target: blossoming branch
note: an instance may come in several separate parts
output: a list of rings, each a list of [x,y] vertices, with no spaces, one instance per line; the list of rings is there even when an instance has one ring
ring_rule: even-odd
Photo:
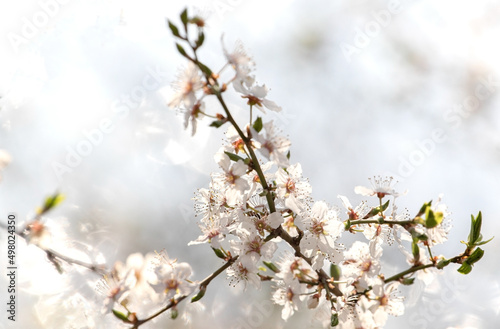
[[[87,312],[81,327],[124,326],[130,328],[138,328],[168,312],[172,319],[189,312],[188,297],[193,304],[204,297],[212,280],[225,272],[232,285],[242,285],[247,289],[261,289],[263,285],[271,285],[273,290],[269,298],[280,307],[283,320],[288,320],[298,311],[309,309],[322,327],[351,328],[382,328],[390,315],[398,316],[404,313],[403,297],[397,289],[402,285],[411,285],[417,280],[426,281],[451,264],[459,264],[458,272],[468,274],[485,253],[480,247],[492,239],[484,241],[481,234],[482,215],[472,216],[469,237],[463,241],[464,251],[458,255],[450,257],[435,254],[432,248],[447,241],[450,228],[450,213],[440,198],[424,203],[415,214],[399,210],[395,201],[407,193],[395,191],[392,178],[373,177],[370,187],[358,186],[353,190],[368,199],[354,206],[346,195],[338,195],[341,210],[324,201],[313,201],[311,184],[303,177],[301,164],[292,162],[290,154],[291,144],[271,120],[266,119],[266,111],[282,111],[281,107],[268,98],[269,88],[258,83],[254,74],[255,64],[240,42],[230,51],[222,44],[223,59],[216,71],[199,57],[199,50],[205,42],[205,21],[184,11],[180,14],[180,25],[169,21],[168,25],[176,41],[176,49],[186,60],[187,64],[179,73],[168,105],[184,115],[185,125],[194,135],[199,124],[207,117],[212,127],[226,129],[225,142],[213,157],[221,169],[212,175],[207,187],[197,190],[193,205],[199,218],[200,235],[188,245],[208,245],[223,264],[201,281],[192,279],[192,265],[170,257],[165,251],[143,255],[137,253],[129,256],[125,263],[117,262],[108,270],[104,265],[75,259],[51,248],[46,237],[50,234],[44,218],[63,198],[58,194],[49,197],[33,220],[29,221],[18,235],[43,250],[59,272],[73,271],[75,267],[63,268],[62,263],[85,267],[101,278],[95,290],[102,296],[100,304],[86,304],[88,308],[99,312]],[[386,270],[381,259],[385,249],[395,244],[402,254],[401,263],[406,263],[406,269],[396,274]],[[248,108],[248,122],[237,122],[224,98],[231,92],[237,93]],[[341,244],[341,237],[352,234],[359,238],[350,245]],[[217,99],[220,108],[210,108],[204,104],[209,96]],[[6,166],[10,158],[4,154],[0,166]],[[99,313],[107,315],[97,326]]]

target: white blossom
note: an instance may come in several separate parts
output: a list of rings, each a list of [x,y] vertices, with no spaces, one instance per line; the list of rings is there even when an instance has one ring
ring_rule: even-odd
[[[175,260],[170,260],[165,252],[160,258],[160,261],[154,269],[155,277],[151,279],[151,283],[156,292],[160,294],[165,299],[170,299],[172,298],[190,294],[196,289],[196,284],[190,280],[192,273],[191,266],[186,262],[179,263]]]
[[[351,247],[351,248],[344,252],[343,270],[343,274],[345,277],[349,277],[354,280],[358,291],[362,291],[372,284],[372,282],[380,273],[381,265],[380,261],[383,251],[379,243],[372,239],[369,244],[359,241],[355,241]]]
[[[245,288],[246,288],[248,283],[251,283],[255,288],[259,289],[261,284],[260,278],[257,273],[258,273],[258,268],[256,264],[259,258],[257,254],[250,254],[246,257],[242,257],[237,259],[227,270],[227,275],[233,278],[235,285],[240,282],[244,282]]]
[[[292,281],[290,282],[278,282],[275,292],[273,293],[272,300],[277,304],[283,306],[282,313],[282,318],[287,321],[299,308],[299,306],[304,297],[303,294],[306,288],[297,281]]]
[[[389,177],[383,178],[379,176],[372,178],[374,179],[369,178],[370,182],[371,182],[372,186],[371,188],[362,186],[356,186],[354,192],[366,196],[377,196],[378,198],[382,198],[387,195],[391,195],[395,197],[401,196],[402,195],[406,195],[407,191],[400,193],[396,192],[392,186],[393,177]]]
[[[319,252],[329,255],[335,253],[336,246],[335,243],[336,239],[340,236],[343,231],[344,226],[342,222],[338,219],[336,211],[330,209],[326,203],[322,201],[319,201],[314,204],[309,214],[302,219],[305,228],[304,235],[301,240],[300,245],[306,256],[314,255]],[[321,257],[317,260],[322,261]]]
[[[189,112],[197,101],[196,92],[202,89],[203,85],[199,69],[194,63],[188,62],[187,67],[183,69],[178,73],[176,81],[172,85],[172,89],[175,91],[168,103],[168,107],[177,108],[184,106]]]
[[[278,197],[285,201],[285,205],[296,213],[300,213],[305,207],[310,200],[312,191],[311,185],[302,176],[302,166],[298,163],[285,168],[279,168],[276,174],[277,193]]]
[[[234,79],[234,83],[238,85],[239,84],[241,85],[245,80],[249,78],[249,75],[252,71],[255,64],[252,59],[247,53],[241,41],[237,41],[235,45],[234,49],[231,53],[227,51],[224,45],[223,41],[221,36],[221,41],[224,54],[228,62],[236,72]]]
[[[235,90],[243,95],[242,98],[247,98],[247,105],[254,106],[264,113],[265,113],[264,107],[272,111],[276,112],[280,112],[281,108],[274,102],[266,99],[269,89],[264,85],[259,85],[255,83],[254,77],[247,75],[244,80],[239,80],[234,82],[233,85]]]
[[[263,129],[265,134],[261,132],[259,133],[252,129],[254,133],[253,134],[254,139],[259,143],[258,146],[259,151],[263,156],[269,160],[273,161],[277,166],[282,167],[288,167],[289,162],[286,154],[291,144],[289,140],[282,136],[277,135],[276,130],[273,125],[273,121],[271,121],[263,124]]]

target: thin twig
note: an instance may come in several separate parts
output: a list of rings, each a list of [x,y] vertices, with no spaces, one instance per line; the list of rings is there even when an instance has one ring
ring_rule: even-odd
[[[102,275],[106,274],[107,272],[105,264],[93,264],[81,261],[62,254],[50,248],[46,248],[41,246],[37,244],[33,244],[37,247],[46,253],[49,260],[57,266],[54,262],[55,259],[63,261],[69,264],[77,265],[88,269],[97,274]],[[16,231],[14,233],[28,242],[29,235],[22,231]],[[0,223],[0,227],[7,230],[7,227],[2,223]]]
[[[188,295],[183,295],[179,297],[170,301],[168,305],[156,312],[152,315],[142,320],[137,320],[134,325],[131,329],[136,329],[143,324],[153,319],[175,306],[180,302],[188,297]],[[229,260],[222,266],[204,279],[199,283],[198,287],[200,291],[205,290],[212,280],[222,273],[225,270],[235,262],[238,257],[237,255]]]

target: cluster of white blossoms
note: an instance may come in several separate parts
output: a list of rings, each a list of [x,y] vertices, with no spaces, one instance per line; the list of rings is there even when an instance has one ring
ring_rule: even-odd
[[[312,189],[307,179],[303,178],[301,164],[290,162],[290,142],[275,126],[273,122],[259,117],[252,121],[252,109],[282,111],[279,106],[267,99],[268,88],[257,83],[254,74],[254,62],[239,42],[231,53],[223,47],[226,62],[216,75],[194,56],[189,56],[182,47],[181,54],[189,60],[189,65],[179,76],[169,105],[186,113],[186,127],[191,123],[193,135],[198,121],[206,117],[215,118],[211,125],[217,128],[228,123],[225,143],[216,153],[214,158],[221,172],[213,173],[208,188],[201,188],[194,199],[201,235],[189,245],[208,243],[218,256],[230,264],[226,272],[233,284],[251,285],[259,290],[263,281],[273,281],[275,289],[271,299],[277,304],[283,306],[282,317],[286,320],[302,307],[318,308],[318,314],[326,314],[325,323],[337,325],[341,328],[379,328],[385,324],[388,314],[403,315],[404,307],[397,290],[399,284],[412,282],[414,273],[388,278],[382,270],[383,245],[397,243],[412,268],[423,267],[417,278],[424,278],[439,260],[445,258],[429,256],[429,248],[445,241],[449,228],[446,207],[428,204],[414,219],[407,212],[399,213],[394,202],[386,201],[407,194],[395,192],[391,178],[374,177],[371,187],[356,186],[355,192],[376,201],[375,206],[369,206],[366,200],[354,208],[346,196],[339,196],[346,210],[345,214],[323,201],[314,201],[311,196]],[[230,85],[246,101],[250,111],[250,122],[241,126],[236,123],[222,97]],[[204,98],[212,95],[217,97],[224,111],[213,115],[204,112]],[[355,233],[362,232],[366,242],[357,241],[347,248],[339,241],[345,232]],[[221,82],[221,73],[230,66],[235,71],[226,82]],[[278,243],[284,240],[292,249],[277,255]],[[195,53],[200,42],[198,38],[191,47]],[[170,23],[175,36],[180,32]],[[410,241],[410,252],[405,241]],[[183,20],[184,25],[189,24],[189,20]]]
[[[78,328],[110,327],[109,321],[99,322],[92,320],[96,313],[108,314],[121,327],[136,329],[170,309],[171,318],[176,318],[179,312],[178,305],[189,296],[196,293],[190,302],[197,302],[203,297],[211,281],[221,273],[226,273],[232,285],[251,286],[259,290],[267,283],[274,287],[270,299],[282,308],[281,316],[286,321],[302,308],[314,310],[314,319],[324,327],[376,329],[384,327],[389,315],[397,316],[404,313],[403,299],[398,290],[399,285],[410,285],[416,280],[430,281],[438,271],[452,263],[460,264],[459,273],[468,274],[485,253],[479,246],[486,244],[480,232],[482,220],[481,213],[471,219],[471,229],[462,254],[451,258],[431,254],[433,247],[446,241],[450,226],[449,212],[439,196],[437,202],[425,202],[414,216],[407,210],[399,211],[394,201],[405,193],[395,191],[392,178],[373,177],[371,187],[356,186],[354,192],[369,198],[354,207],[346,196],[338,195],[344,210],[340,210],[324,201],[315,201],[311,196],[312,188],[308,180],[303,177],[301,164],[290,162],[290,142],[272,122],[261,117],[252,118],[252,109],[281,111],[280,107],[267,98],[268,88],[256,82],[253,62],[239,42],[232,52],[222,49],[226,60],[217,74],[199,60],[197,51],[204,43],[203,20],[198,17],[189,17],[186,10],[181,15],[183,30],[168,22],[174,36],[190,48],[190,55],[179,43],[176,48],[189,62],[174,84],[169,106],[185,114],[185,127],[191,125],[193,135],[199,121],[205,117],[213,118],[212,127],[227,126],[225,142],[213,158],[221,169],[212,175],[208,187],[199,189],[194,199],[201,235],[188,245],[208,244],[224,264],[201,282],[193,279],[190,264],[169,258],[166,252],[143,255],[136,253],[129,256],[125,263],[117,262],[109,271],[102,265],[70,257],[54,250],[58,245],[51,242],[58,237],[51,234],[45,214],[63,200],[60,194],[49,197],[33,219],[25,224],[23,230],[15,233],[43,251],[59,272],[72,270],[67,264],[89,269],[101,278],[93,286],[100,296],[99,304],[82,303],[87,300],[77,291],[64,305],[82,311],[65,319],[79,319]],[[224,100],[230,84],[249,107],[250,121],[240,125],[236,122]],[[394,245],[402,252],[401,263],[406,259],[407,267],[399,273],[385,273],[383,257],[384,249]],[[213,114],[206,112],[205,97],[216,97],[223,111]],[[10,156],[0,149],[0,171],[10,162]],[[350,233],[362,238],[354,242],[341,240]],[[221,77],[225,68],[231,68],[230,77],[223,83]],[[196,40],[189,39],[190,25],[197,30]],[[55,321],[46,327],[54,327]]]

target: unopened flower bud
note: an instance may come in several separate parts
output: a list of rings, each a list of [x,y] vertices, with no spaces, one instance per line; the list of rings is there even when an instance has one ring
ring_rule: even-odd
[[[319,302],[319,294],[315,294],[311,296],[310,297],[307,301],[307,307],[310,309],[314,309],[318,306]]]

